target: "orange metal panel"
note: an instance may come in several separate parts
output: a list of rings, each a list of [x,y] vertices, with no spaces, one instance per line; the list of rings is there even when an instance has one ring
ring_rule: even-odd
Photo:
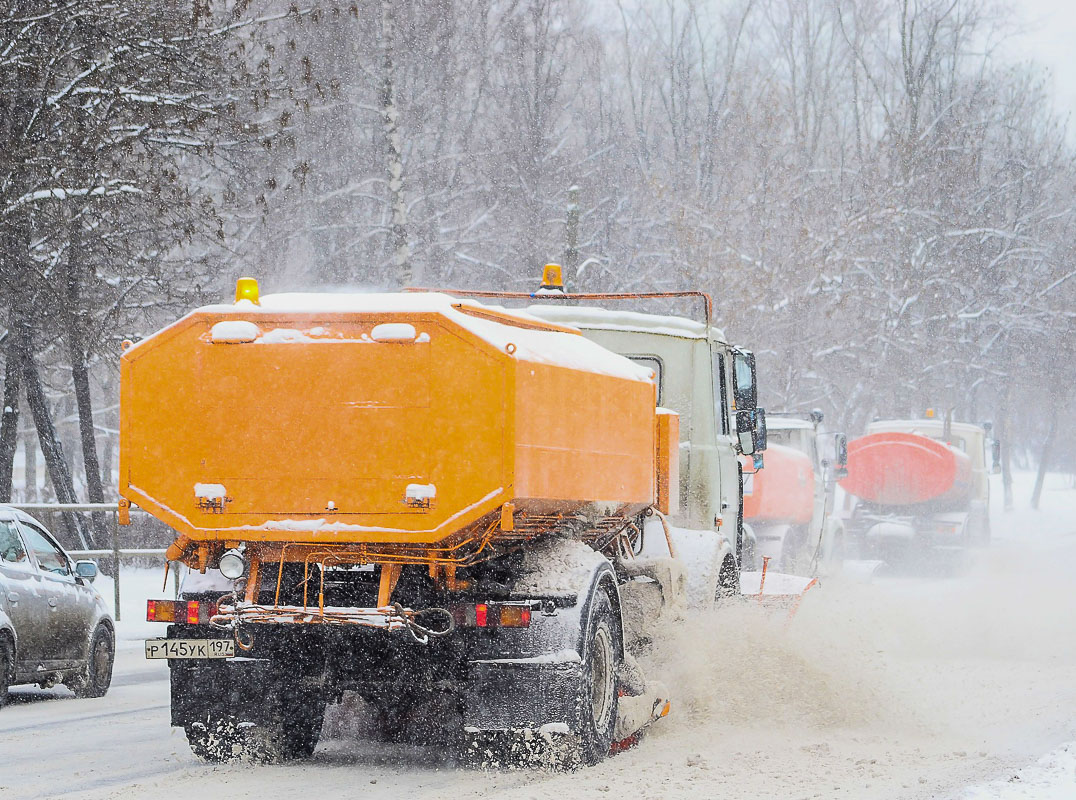
[[[667,515],[679,514],[679,414],[660,408],[656,417],[656,503],[658,510]]]
[[[437,319],[395,314],[331,319],[257,316],[262,331],[320,328],[330,333],[324,341],[227,344],[211,341],[208,331],[221,316],[195,314],[170,336],[153,339],[123,354],[122,444],[125,496],[194,538],[221,538],[230,530],[244,532],[242,538],[283,541],[428,543],[500,506],[511,484],[510,464],[503,459],[509,360],[474,337]],[[406,320],[430,338],[419,342],[376,342],[361,339],[377,323]],[[404,498],[409,484],[434,485],[436,494],[425,507],[408,507]],[[219,485],[227,492],[217,508],[200,508],[195,484]]]
[[[930,502],[952,508],[966,508],[971,488],[971,462],[968,455],[950,445],[916,434],[896,432],[881,432],[860,437],[848,443],[848,476],[840,481],[842,488],[849,493],[870,502],[882,505],[911,505]]]
[[[550,365],[520,361],[516,366],[515,490],[519,497],[570,501],[649,505],[654,499],[654,442],[655,386],[651,384]]]
[[[745,491],[743,499],[743,512],[745,519],[770,522],[784,522],[794,524],[806,524],[811,520],[814,510],[814,498],[815,478],[810,458],[805,453],[790,447],[774,444],[769,446],[765,452],[764,468],[754,473],[750,492]],[[743,456],[741,460],[746,475],[754,471],[752,458]]]

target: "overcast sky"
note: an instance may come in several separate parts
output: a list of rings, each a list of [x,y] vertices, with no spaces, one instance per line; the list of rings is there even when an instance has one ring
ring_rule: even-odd
[[[1063,115],[1067,115],[1070,140],[1076,132],[1076,37],[1076,0],[1014,0],[1013,5],[1018,19],[1026,30],[1011,42],[1011,50],[1014,58],[1035,60],[1050,70],[1053,79],[1057,109]]]

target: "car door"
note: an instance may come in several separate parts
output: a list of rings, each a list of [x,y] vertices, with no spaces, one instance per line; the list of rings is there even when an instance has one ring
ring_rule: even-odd
[[[13,517],[0,517],[0,609],[10,620],[15,630],[17,638],[16,672],[34,672],[42,658],[47,625],[47,618],[41,590],[42,581]]]
[[[80,619],[78,590],[72,564],[66,554],[44,529],[21,518],[19,522],[26,543],[37,564],[45,600],[47,622],[43,659],[47,669],[61,669],[73,662],[80,660],[88,634],[86,623]]]

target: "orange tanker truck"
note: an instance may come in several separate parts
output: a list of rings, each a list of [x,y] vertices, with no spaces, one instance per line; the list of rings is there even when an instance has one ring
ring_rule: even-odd
[[[658,379],[652,366],[615,354],[564,324],[439,293],[260,296],[252,279],[240,280],[235,304],[203,307],[124,351],[121,363],[121,514],[134,503],[175,529],[167,558],[191,568],[177,600],[149,601],[148,619],[170,623],[165,637],[146,641],[146,657],[169,659],[172,724],[183,728],[193,750],[208,761],[247,755],[269,760],[309,756],[317,743],[326,706],[348,690],[357,692],[387,726],[431,719],[447,735],[491,736],[524,730],[559,737],[581,761],[595,762],[670,710],[664,690],[641,674],[632,652],[686,583],[665,515],[680,512],[679,415],[657,406]],[[644,555],[644,533],[663,543],[662,556]],[[746,430],[740,439],[750,451],[758,432]]]
[[[855,501],[845,525],[851,538],[858,544],[861,557],[897,561],[990,542],[988,461],[989,427],[931,418],[921,420],[894,420],[873,422],[865,435],[848,442],[848,475],[840,481],[841,488]],[[992,442],[993,471],[999,470],[999,444]]]
[[[760,559],[766,558],[783,572],[804,575],[839,569],[844,549],[844,523],[832,512],[836,479],[846,475],[846,438],[843,433],[826,433],[820,430],[824,417],[822,411],[817,409],[810,412],[772,412],[767,415],[767,442],[764,469],[755,470],[750,459],[744,458],[744,516],[754,535],[755,546],[744,562],[758,568]]]

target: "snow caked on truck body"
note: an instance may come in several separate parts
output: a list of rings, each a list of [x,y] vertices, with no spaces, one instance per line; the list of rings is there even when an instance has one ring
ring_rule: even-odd
[[[440,294],[258,296],[244,278],[235,305],[203,307],[124,352],[122,363],[121,494],[177,531],[167,558],[220,578],[220,591],[185,592],[178,601],[151,601],[150,618],[171,623],[165,640],[147,644],[147,653],[170,659],[172,724],[183,727],[195,752],[211,761],[246,753],[268,759],[308,756],[316,745],[326,704],[357,691],[388,728],[434,721],[442,733],[488,734],[524,730],[563,735],[575,759],[594,762],[669,710],[665,692],[641,673],[631,653],[684,584],[670,545],[659,558],[642,552],[646,524],[678,512],[679,416],[658,406],[655,372],[587,340],[573,327]],[[654,610],[632,614],[628,604]]]

